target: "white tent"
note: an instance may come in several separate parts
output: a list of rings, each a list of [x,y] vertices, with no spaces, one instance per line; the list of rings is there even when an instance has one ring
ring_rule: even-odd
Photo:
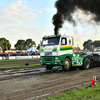
[[[36,49],[34,46],[30,48],[26,51],[30,51],[30,52],[34,51],[35,52],[40,50]]]

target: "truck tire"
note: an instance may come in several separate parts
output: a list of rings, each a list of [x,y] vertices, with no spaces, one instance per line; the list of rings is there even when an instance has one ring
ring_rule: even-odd
[[[71,63],[70,59],[66,58],[64,61],[64,65],[62,66],[65,71],[69,70],[71,67]]]
[[[50,70],[54,67],[51,65],[47,65],[46,68],[48,70]]]
[[[87,58],[85,58],[84,61],[82,68],[85,70],[89,69],[90,67],[90,60]]]

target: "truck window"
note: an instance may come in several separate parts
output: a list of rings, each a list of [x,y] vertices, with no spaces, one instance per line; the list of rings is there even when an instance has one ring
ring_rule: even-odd
[[[55,38],[51,38],[43,39],[41,43],[41,46],[46,46],[49,45],[47,46],[52,45],[58,45],[59,43],[60,37],[53,37]]]
[[[67,45],[67,39],[66,38],[62,38],[61,41],[61,45]]]

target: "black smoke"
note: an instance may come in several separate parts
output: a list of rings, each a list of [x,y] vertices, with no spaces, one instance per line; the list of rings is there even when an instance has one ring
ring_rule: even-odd
[[[55,26],[54,30],[55,34],[54,32],[55,35],[59,34],[59,30],[62,26],[65,20],[70,21],[68,22],[73,23],[74,26],[76,24],[73,18],[72,14],[76,11],[78,10],[76,10],[77,8],[82,10],[87,13],[88,12],[89,12],[95,15],[93,19],[95,22],[99,22],[100,20],[100,0],[57,0],[55,4],[56,10],[57,8],[57,13],[53,16],[52,21],[53,21],[53,25]]]

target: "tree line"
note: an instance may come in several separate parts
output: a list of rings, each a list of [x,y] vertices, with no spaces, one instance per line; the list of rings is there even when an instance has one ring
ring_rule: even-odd
[[[30,48],[34,45],[36,48],[36,44],[35,41],[31,40],[33,39],[29,39],[25,40],[21,39],[19,40],[18,40],[16,44],[14,46],[16,50],[26,50]],[[8,50],[12,49],[11,48],[11,43],[9,42],[10,41],[5,38],[0,38],[0,47],[2,47],[3,51]],[[40,44],[38,44],[37,49],[41,48],[40,47]]]
[[[14,46],[16,50],[26,50],[30,48],[34,45],[36,48],[36,45],[35,41],[31,40],[33,39],[29,39],[25,40],[21,39],[19,40],[18,40],[16,44]],[[97,40],[93,41],[90,39],[86,41],[84,41],[83,46],[84,50],[88,50],[92,51],[94,49],[92,48],[96,48],[100,47],[100,40]],[[11,46],[11,43],[9,42],[10,41],[5,38],[0,38],[0,47],[2,47],[3,51],[8,50],[10,50]],[[38,44],[37,49],[40,49],[40,44]]]
[[[83,43],[84,50],[88,50],[91,51],[95,48],[96,48],[100,47],[100,40],[97,40],[93,41],[90,39],[86,41]]]

